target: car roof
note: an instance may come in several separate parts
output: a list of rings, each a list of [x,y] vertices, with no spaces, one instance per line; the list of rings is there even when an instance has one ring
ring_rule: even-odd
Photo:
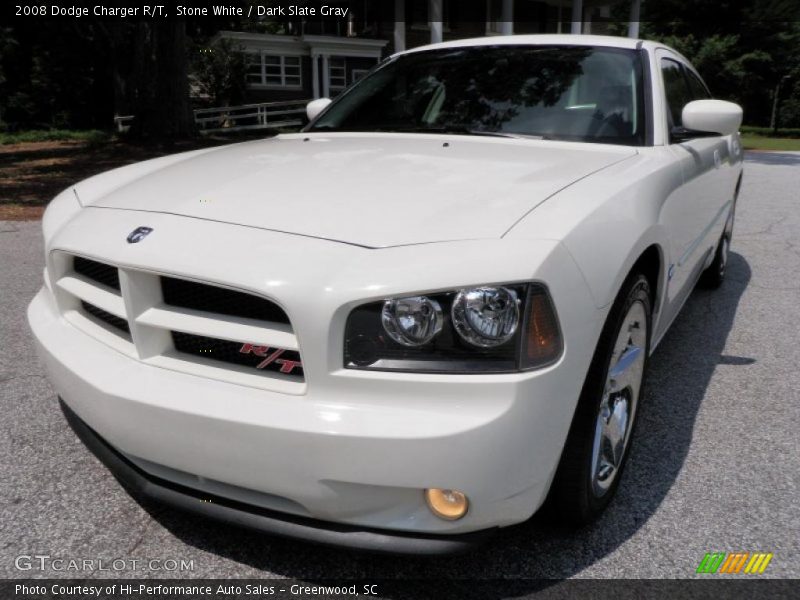
[[[624,37],[609,36],[566,34],[541,34],[529,35],[493,36],[456,40],[414,48],[397,54],[399,55],[439,49],[489,46],[508,45],[549,45],[592,46],[607,47],[629,49],[635,49],[641,45],[654,46],[654,42],[643,42],[642,40]]]

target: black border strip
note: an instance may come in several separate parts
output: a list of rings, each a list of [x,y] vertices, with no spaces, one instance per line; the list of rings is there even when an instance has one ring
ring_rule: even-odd
[[[640,60],[643,74],[642,81],[644,96],[645,120],[645,146],[654,146],[654,124],[655,120],[654,99],[652,86],[654,81],[649,53],[643,46],[643,41],[640,40],[637,44],[637,49],[640,55]]]

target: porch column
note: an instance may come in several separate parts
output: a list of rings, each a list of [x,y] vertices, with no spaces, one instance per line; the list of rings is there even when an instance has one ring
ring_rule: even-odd
[[[573,0],[572,8],[571,27],[571,34],[580,34],[582,31],[582,22],[583,4],[583,0]]]
[[[329,54],[322,54],[322,67],[323,97],[330,98],[330,77],[329,58]]]
[[[502,0],[500,31],[501,35],[513,35],[514,31],[514,0]]]
[[[429,16],[431,35],[431,43],[439,43],[443,41],[443,0],[429,0]]]
[[[630,11],[628,37],[631,38],[639,38],[640,20],[641,0],[632,0]]]
[[[313,99],[317,99],[321,97],[320,95],[319,74],[319,55],[313,52],[311,56],[312,68],[312,81]]]
[[[405,11],[405,0],[395,0],[395,11],[394,34],[394,48],[395,52],[401,52],[406,50],[406,34]]]

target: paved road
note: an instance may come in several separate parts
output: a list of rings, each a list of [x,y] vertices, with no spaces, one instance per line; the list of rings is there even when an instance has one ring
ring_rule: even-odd
[[[800,363],[798,316],[800,293],[800,154],[752,154],[747,165],[728,279],[719,292],[696,291],[653,359],[649,393],[619,497],[601,522],[576,534],[555,529],[541,518],[467,557],[424,560],[361,555],[264,537],[202,520],[159,506],[142,506],[129,497],[70,431],[57,407],[55,393],[39,373],[23,311],[40,284],[42,259],[39,223],[0,223],[0,527],[0,577],[18,577],[13,558],[21,554],[47,554],[64,558],[141,559],[175,558],[195,561],[194,577],[410,577],[449,578],[622,577],[650,578],[691,576],[706,551],[774,551],[767,576],[800,577]],[[126,577],[159,574],[122,572]]]

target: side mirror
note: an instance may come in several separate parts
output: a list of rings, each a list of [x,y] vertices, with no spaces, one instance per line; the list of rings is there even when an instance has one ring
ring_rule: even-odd
[[[682,112],[682,121],[683,127],[691,132],[697,132],[701,135],[730,135],[737,132],[742,122],[743,112],[739,105],[725,101],[708,99],[692,101],[685,105]]]
[[[313,121],[321,112],[331,104],[332,100],[329,98],[321,98],[312,101],[308,103],[306,107],[306,111],[309,121]]]

